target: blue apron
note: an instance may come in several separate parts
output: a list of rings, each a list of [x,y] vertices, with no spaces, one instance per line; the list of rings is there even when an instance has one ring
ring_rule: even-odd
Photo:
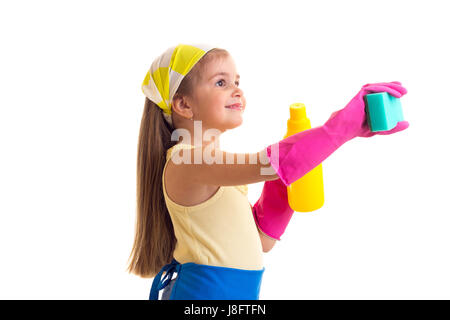
[[[174,272],[176,272],[177,276],[169,298],[171,300],[258,300],[262,276],[265,269],[257,270],[247,270],[223,267],[203,265],[189,262],[182,264],[173,259],[171,263],[164,266],[154,278],[149,296],[150,300],[158,300],[159,291],[165,288],[172,279]],[[164,272],[166,273],[163,279],[161,279]]]

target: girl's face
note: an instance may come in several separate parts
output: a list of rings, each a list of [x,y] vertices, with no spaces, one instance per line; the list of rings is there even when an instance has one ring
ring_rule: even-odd
[[[194,115],[194,120],[202,120],[202,129],[216,128],[222,132],[237,127],[242,124],[243,119],[242,114],[246,106],[246,102],[243,92],[239,87],[239,78],[234,61],[228,54],[226,57],[222,57],[211,60],[206,66],[205,70],[195,89],[192,97],[189,102],[192,107]],[[240,104],[242,108],[227,108],[229,105]]]

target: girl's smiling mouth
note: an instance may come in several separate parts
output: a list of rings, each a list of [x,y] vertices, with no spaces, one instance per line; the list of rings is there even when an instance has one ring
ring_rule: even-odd
[[[238,103],[235,104],[227,106],[224,107],[227,108],[234,110],[243,110],[243,108],[242,104]]]

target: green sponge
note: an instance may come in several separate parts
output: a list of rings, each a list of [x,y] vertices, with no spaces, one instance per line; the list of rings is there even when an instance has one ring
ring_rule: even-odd
[[[368,94],[364,96],[365,106],[366,104],[366,109],[365,109],[370,130],[373,132],[391,130],[396,126],[398,122],[404,120],[403,115],[400,99],[395,97],[385,92],[378,93]]]

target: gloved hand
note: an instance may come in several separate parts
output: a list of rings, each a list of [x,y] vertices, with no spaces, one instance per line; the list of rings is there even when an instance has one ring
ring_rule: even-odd
[[[358,93],[344,108],[333,113],[324,125],[297,133],[267,147],[266,150],[267,156],[271,165],[283,183],[287,186],[300,178],[325,160],[330,155],[344,143],[356,137],[370,137],[379,134],[387,135],[404,130],[410,125],[407,121],[399,122],[396,127],[388,131],[380,132],[371,132],[368,126],[365,112],[364,95],[371,93],[386,92],[398,98],[402,97],[408,91],[398,82],[367,84],[366,83]]]
[[[387,83],[365,84],[355,97],[342,109],[333,113],[325,124],[324,127],[327,132],[335,141],[336,145],[340,146],[347,141],[357,137],[370,137],[379,134],[388,135],[406,129],[410,124],[406,121],[399,122],[396,127],[388,131],[376,132],[371,132],[367,122],[365,110],[364,96],[371,93],[382,92],[386,92],[397,98],[399,98],[408,92],[402,85],[401,87],[401,83],[396,81],[396,82]]]
[[[277,180],[265,181],[261,195],[257,201],[253,206],[253,214],[255,222],[259,229],[265,234],[274,239],[279,240],[281,236],[284,232],[293,214],[293,211],[290,207],[288,201],[287,189],[283,182],[279,179],[275,179]]]

